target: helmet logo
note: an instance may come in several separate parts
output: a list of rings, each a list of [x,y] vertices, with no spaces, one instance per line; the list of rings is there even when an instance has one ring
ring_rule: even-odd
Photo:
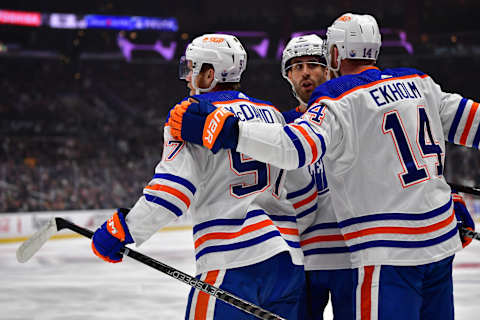
[[[349,54],[350,57],[355,57],[356,55],[356,51],[355,50],[351,50]]]
[[[347,22],[351,20],[351,16],[347,15],[344,15],[339,18],[337,20],[345,22]]]
[[[223,78],[227,77],[228,73],[225,69],[221,74],[221,75]]]
[[[203,37],[203,42],[209,42],[220,43],[224,41],[224,38],[218,37],[205,37],[204,39]]]

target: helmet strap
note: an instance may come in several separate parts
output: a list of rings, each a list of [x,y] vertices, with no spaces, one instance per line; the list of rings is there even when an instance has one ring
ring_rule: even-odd
[[[288,81],[291,86],[293,96],[297,99],[302,106],[307,106],[308,104],[308,102],[304,102],[299,96],[296,92],[295,88],[293,84],[289,78],[287,77],[289,76],[284,76],[284,78]]]
[[[195,94],[197,95],[203,93],[210,92],[216,85],[218,81],[214,78],[208,88],[200,88],[196,86],[196,78],[197,76],[192,75],[192,82],[191,80],[192,86],[195,90]]]

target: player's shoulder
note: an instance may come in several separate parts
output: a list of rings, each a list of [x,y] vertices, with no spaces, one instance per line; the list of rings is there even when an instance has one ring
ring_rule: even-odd
[[[325,82],[316,88],[312,94],[309,103],[309,105],[320,99],[325,99],[336,100],[353,91],[375,81],[381,79],[381,70],[372,66],[357,74],[345,75],[330,80]]]
[[[228,103],[234,103],[238,102],[240,103],[244,102],[248,102],[257,106],[272,108],[278,111],[278,109],[269,101],[252,97],[242,92],[238,91],[219,91],[217,92],[213,92],[207,93],[201,96],[206,98],[213,104],[218,105]]]
[[[423,77],[427,75],[423,72],[417,69],[413,68],[408,68],[404,67],[402,68],[398,68],[386,69],[382,71],[382,75],[383,77],[390,76],[396,78],[398,78],[408,76],[418,76]]]
[[[341,76],[330,80],[322,84],[315,89],[310,99],[309,104],[310,105],[321,99],[334,100],[338,100],[347,95],[361,89],[366,88],[377,83],[395,78],[398,78],[414,76],[418,76],[422,78],[427,77],[427,75],[421,71],[413,68],[394,68],[382,70],[372,66],[365,69],[362,72],[355,74]]]

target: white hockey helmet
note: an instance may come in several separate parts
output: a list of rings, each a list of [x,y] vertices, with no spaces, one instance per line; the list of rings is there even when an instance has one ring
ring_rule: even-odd
[[[207,92],[214,88],[217,83],[236,83],[240,81],[242,73],[246,69],[247,57],[247,53],[238,39],[234,35],[220,34],[205,34],[194,39],[187,47],[184,57],[181,58],[179,72],[180,79],[185,79],[190,72],[192,72],[192,85],[198,93],[203,92]],[[214,71],[214,79],[209,88],[204,89],[195,87],[195,78],[200,72],[203,64],[212,64]],[[189,60],[191,63],[191,68],[188,67]]]
[[[318,56],[320,59],[320,63],[326,67],[326,61],[324,53],[324,42],[318,35],[314,34],[310,34],[308,35],[304,35],[292,38],[287,44],[283,51],[281,65],[281,71],[282,75],[291,85],[293,94],[302,105],[307,105],[307,103],[300,98],[296,92],[293,84],[287,75],[288,71],[289,63],[292,59],[296,57],[309,56]]]
[[[327,36],[325,52],[329,69],[334,71],[338,71],[340,66],[341,59],[358,59],[377,60],[381,45],[381,37],[379,28],[376,19],[370,15],[362,15],[347,13],[337,19],[327,30]],[[337,47],[339,52],[336,69],[331,68],[331,49],[334,44]]]
[[[295,57],[308,56],[316,56],[320,57],[322,62],[325,59],[323,49],[323,40],[317,35],[313,34],[309,34],[292,38],[287,44],[283,51],[281,65],[281,73],[284,78],[288,79],[287,74],[287,70],[289,61]]]

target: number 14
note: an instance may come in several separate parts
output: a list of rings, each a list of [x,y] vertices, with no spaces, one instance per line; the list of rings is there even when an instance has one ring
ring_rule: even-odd
[[[382,130],[384,134],[390,133],[397,150],[397,154],[404,170],[403,172],[398,175],[404,188],[430,179],[426,164],[420,166],[416,159],[409,139],[407,135],[401,117],[396,109],[384,114]],[[436,163],[437,175],[439,176],[443,175],[443,163],[442,158],[443,152],[440,145],[436,143],[433,137],[428,116],[423,106],[418,106],[417,146],[423,159],[437,155],[439,161]]]

